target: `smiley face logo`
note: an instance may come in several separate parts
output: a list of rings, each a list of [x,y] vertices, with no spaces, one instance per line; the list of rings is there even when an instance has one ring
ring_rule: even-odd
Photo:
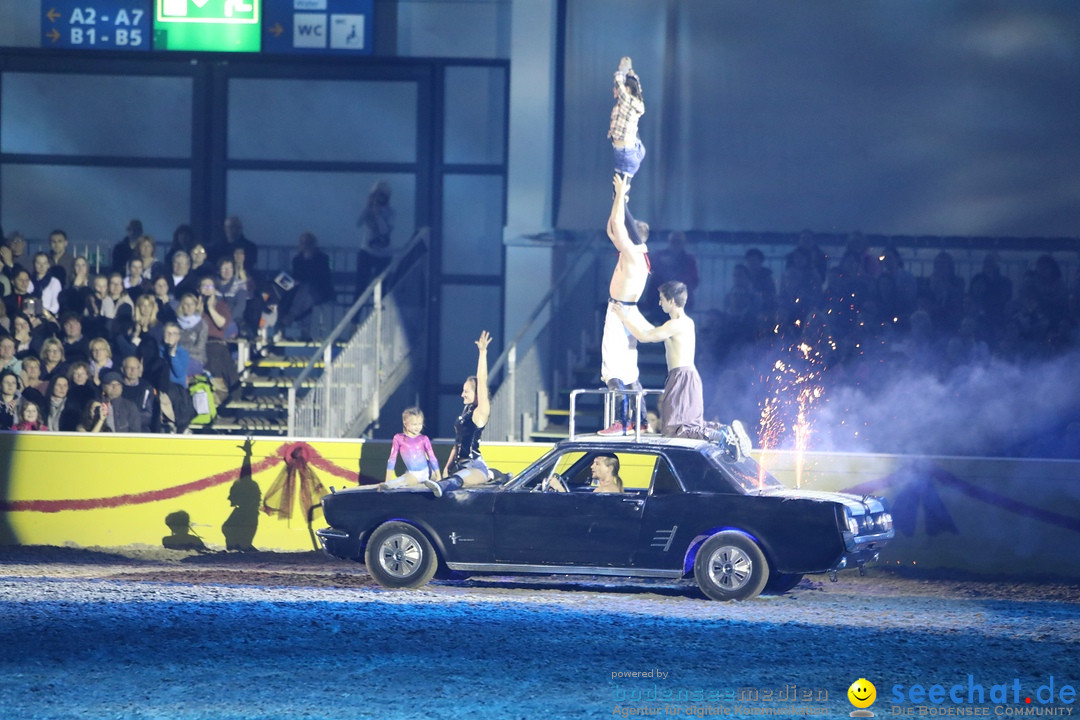
[[[851,704],[857,708],[864,709],[872,705],[876,699],[876,689],[874,685],[864,678],[860,678],[851,685],[848,690],[848,697]]]

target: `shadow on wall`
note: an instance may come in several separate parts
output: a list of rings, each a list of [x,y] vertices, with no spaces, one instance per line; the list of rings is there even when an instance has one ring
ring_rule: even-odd
[[[254,551],[253,541],[258,528],[261,491],[252,476],[251,458],[254,443],[249,436],[240,448],[245,453],[240,475],[232,484],[228,497],[229,502],[233,510],[222,526],[222,532],[225,538],[227,550]]]
[[[170,530],[170,534],[162,538],[162,545],[167,549],[189,551],[187,550],[208,551],[201,537],[193,532],[189,513],[183,510],[179,510],[168,514],[165,519],[165,523]]]

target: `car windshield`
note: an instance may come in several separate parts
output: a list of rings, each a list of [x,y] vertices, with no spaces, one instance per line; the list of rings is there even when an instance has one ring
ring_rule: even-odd
[[[725,469],[726,474],[740,486],[744,491],[749,493],[786,487],[776,477],[760,466],[752,456],[744,456],[736,462],[720,445],[710,449],[710,454],[714,462]]]

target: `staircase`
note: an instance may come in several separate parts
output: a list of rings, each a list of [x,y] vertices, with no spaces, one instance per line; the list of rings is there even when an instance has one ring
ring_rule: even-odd
[[[192,432],[197,434],[285,436],[287,429],[288,391],[314,351],[318,349],[320,343],[282,340],[268,343],[242,341],[235,346],[241,361],[241,387],[239,398],[222,403],[214,420],[206,426],[192,426]],[[304,382],[305,389],[312,387],[318,380],[314,378]],[[322,363],[316,363],[316,368],[320,372]]]
[[[217,418],[205,428],[192,427],[192,432],[222,434],[252,434],[311,437],[361,437],[377,424],[382,403],[398,391],[416,395],[415,359],[425,357],[428,336],[429,254],[430,233],[426,227],[420,229],[352,304],[334,306],[332,330],[323,343],[275,340],[241,341],[235,347],[242,383],[238,398],[219,405]]]

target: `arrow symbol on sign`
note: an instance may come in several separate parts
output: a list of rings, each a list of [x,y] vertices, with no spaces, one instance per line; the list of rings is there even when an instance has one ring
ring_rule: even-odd
[[[284,31],[284,29],[280,23],[276,22],[273,26],[269,28],[269,32],[276,37],[280,37]]]
[[[46,37],[49,37],[54,44],[60,37],[60,33],[54,28],[48,33],[46,33]]]
[[[47,19],[51,22],[55,22],[60,16],[60,13],[53,8],[51,8],[46,14]]]
[[[199,9],[203,8],[208,1],[209,0],[192,0],[192,1]]]

